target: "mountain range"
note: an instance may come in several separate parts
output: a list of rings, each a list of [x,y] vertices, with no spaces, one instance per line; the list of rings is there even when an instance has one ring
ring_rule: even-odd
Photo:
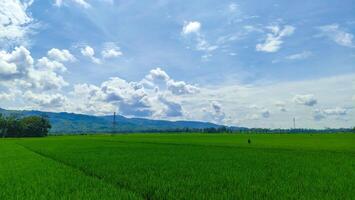
[[[113,116],[98,116],[61,112],[58,113],[54,112],[45,112],[33,110],[6,110],[0,108],[0,112],[4,115],[14,115],[19,117],[30,116],[44,116],[48,118],[52,126],[50,133],[53,134],[78,133],[100,133],[123,132],[133,132],[166,131],[171,131],[179,129],[187,129],[185,128],[193,129],[216,128],[224,127],[221,125],[207,122],[191,121],[178,121],[156,120],[140,118],[130,118],[119,115],[116,115],[115,126],[113,124]],[[243,129],[239,127],[229,127],[235,129]]]

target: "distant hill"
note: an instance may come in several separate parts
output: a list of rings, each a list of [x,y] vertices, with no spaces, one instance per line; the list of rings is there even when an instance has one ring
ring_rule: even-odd
[[[113,132],[113,127],[112,123],[113,119],[113,116],[95,116],[63,112],[59,113],[52,112],[30,111],[25,110],[21,111],[15,110],[10,110],[0,109],[0,113],[7,115],[28,116],[33,115],[40,116],[44,116],[48,117],[50,121],[52,126],[51,133],[104,133]],[[118,115],[116,118],[116,126],[115,131],[120,132],[133,132],[157,130],[168,130],[188,128],[192,129],[213,128],[218,128],[223,126],[221,125],[207,122],[189,121],[178,121],[156,120],[147,119],[139,118],[129,118],[122,116]],[[234,129],[238,129],[240,127],[233,127]]]

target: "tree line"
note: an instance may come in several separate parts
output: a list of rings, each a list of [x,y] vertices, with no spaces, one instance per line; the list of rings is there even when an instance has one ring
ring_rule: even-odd
[[[355,127],[353,128],[345,128],[329,129],[331,128],[325,129],[301,129],[303,128],[295,129],[279,129],[257,128],[236,128],[224,126],[219,126],[221,127],[198,128],[182,128],[160,129],[152,129],[133,131],[128,131],[124,130],[120,131],[113,131],[110,133],[132,133],[136,132],[147,133],[232,133],[230,134],[237,133],[251,133],[272,134],[288,134],[311,133],[348,133],[352,132],[355,133]]]
[[[44,117],[36,116],[19,117],[13,116],[4,116],[0,113],[0,137],[43,137],[48,135],[48,132],[51,127],[50,123],[48,119]]]

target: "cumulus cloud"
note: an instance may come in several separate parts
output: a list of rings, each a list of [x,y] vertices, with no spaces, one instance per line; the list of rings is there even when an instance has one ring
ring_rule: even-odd
[[[315,95],[309,94],[305,95],[295,95],[293,99],[294,102],[300,105],[311,106],[313,106],[317,104],[317,99],[313,96]]]
[[[34,2],[30,0],[19,1],[21,0],[0,0],[0,44],[4,42],[4,46],[14,44],[21,44],[26,43],[27,36],[32,33],[35,26],[34,20],[28,12],[28,7]]]
[[[353,38],[354,40],[354,35],[345,31],[337,24],[330,24],[332,25],[328,25],[319,27],[319,28],[323,34],[325,36],[329,38],[335,42],[339,45],[347,47],[353,47],[355,46],[354,43]]]
[[[0,51],[0,61],[2,64],[0,67],[0,79],[6,80],[25,77],[29,72],[33,65],[34,61],[30,54],[30,53],[25,47],[21,46],[20,47],[16,47],[12,52]]]
[[[7,76],[17,73],[17,66],[15,64],[6,62],[7,61],[1,60],[0,61],[0,76]]]
[[[159,100],[163,105],[162,104],[162,109],[160,113],[155,115],[158,117],[162,116],[171,117],[178,117],[183,116],[183,109],[181,104],[177,102],[172,101],[161,95],[160,94]]]
[[[193,33],[199,33],[199,32],[201,28],[201,23],[197,21],[191,21],[189,22],[185,22],[185,23],[182,29],[182,33],[183,35],[187,35]]]
[[[167,87],[172,93],[176,95],[193,94],[199,92],[199,89],[195,86],[188,84],[183,81],[179,81],[169,80],[167,83]]]
[[[37,93],[37,94],[30,91],[28,91],[23,94],[24,99],[34,104],[40,108],[52,108],[61,107],[65,105],[67,101],[67,98],[60,94],[51,94],[53,95],[47,94],[43,94]]]
[[[165,71],[160,68],[155,68],[150,71],[140,82],[130,82],[118,77],[113,77],[106,81],[105,81],[99,86],[84,84],[75,85],[73,94],[74,98],[86,105],[86,106],[90,111],[102,113],[103,110],[111,112],[117,109],[119,113],[126,116],[159,118],[164,117],[181,117],[185,113],[180,101],[175,98],[183,94],[191,94],[192,86],[184,82],[181,86],[179,81],[174,81]],[[167,84],[175,84],[177,88],[171,89],[171,86]]]
[[[160,68],[158,66],[158,68],[151,70],[145,77],[145,78],[140,82],[149,87],[156,87],[165,88],[173,94],[175,95],[179,95],[194,94],[199,92],[199,88],[195,86],[188,84],[183,81],[176,81],[170,77],[167,73]]]
[[[81,54],[86,57],[90,58],[93,63],[99,64],[101,63],[100,59],[96,58],[95,56],[95,52],[93,48],[87,45],[88,46],[86,46],[82,48],[81,49]]]
[[[15,48],[12,52],[0,51],[0,63],[5,64],[0,66],[0,80],[7,84],[18,87],[26,88],[41,89],[46,90],[59,89],[69,84],[58,73],[66,70],[65,66],[60,63],[56,61],[52,61],[45,57],[41,59],[34,65],[35,62],[30,53],[25,47],[21,46]]]
[[[150,70],[149,75],[148,73],[145,77],[146,80],[154,82],[159,82],[161,81],[166,82],[170,80],[170,76],[163,70],[161,68],[157,67],[157,68]]]
[[[288,25],[287,25],[283,27],[277,26],[268,26],[267,28],[270,32],[268,33],[264,42],[256,45],[256,50],[259,51],[267,52],[269,53],[276,52],[280,49],[282,44],[283,44],[283,40],[284,38],[293,34],[295,30],[295,27]]]
[[[40,59],[38,59],[37,64],[38,68],[41,69],[48,69],[50,70],[63,72],[67,71],[67,69],[63,64],[59,62],[54,60],[54,61],[47,58],[48,57],[44,57]]]
[[[49,58],[50,58],[56,61],[61,62],[72,62],[76,60],[76,58],[69,52],[70,51],[65,49],[61,50],[55,48],[51,48],[53,49],[49,50],[47,54]]]

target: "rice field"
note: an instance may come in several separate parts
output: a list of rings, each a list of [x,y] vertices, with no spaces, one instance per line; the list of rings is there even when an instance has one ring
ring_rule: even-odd
[[[355,134],[274,134],[270,135],[258,134],[124,134],[120,135],[56,136],[44,138],[9,139],[0,139],[0,199],[274,199],[355,199]]]

